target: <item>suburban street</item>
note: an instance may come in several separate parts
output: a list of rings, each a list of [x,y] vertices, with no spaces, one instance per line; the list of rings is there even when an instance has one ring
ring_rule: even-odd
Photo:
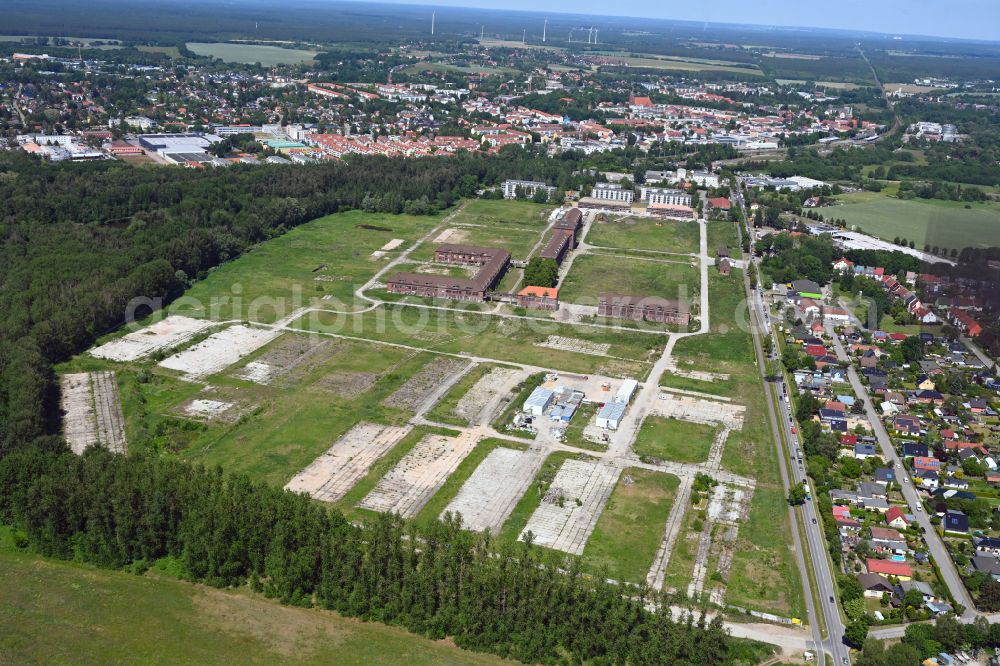
[[[835,578],[831,568],[814,502],[806,502],[799,510],[805,529],[805,545],[808,549],[814,573],[820,608],[816,610],[806,564],[802,555],[804,548],[793,508],[789,507],[792,536],[801,572],[809,617],[809,621],[817,648],[817,663],[824,664],[826,651],[832,656],[834,664],[850,664],[849,648],[843,643],[844,623],[838,608]],[[765,381],[769,418],[781,459],[784,459],[786,445],[788,458],[792,463],[790,480],[783,464],[779,466],[786,492],[792,483],[802,483],[806,479],[804,466],[797,454],[797,437],[791,432],[792,422],[786,387],[783,381],[769,382]],[[759,325],[751,325],[758,366],[762,375],[767,376],[767,365],[760,340],[760,331],[765,329],[772,338],[772,350],[778,349],[767,311],[759,291],[751,289],[747,271],[744,271],[745,288],[748,298],[748,308]],[[737,181],[733,196],[741,208],[745,219],[749,221],[741,188]],[[827,631],[827,639],[822,638],[817,611],[822,614]],[[776,402],[780,406],[778,414],[773,407]],[[747,261],[755,261],[751,252]],[[749,233],[749,222],[745,232]]]
[[[956,601],[965,607],[962,618],[971,621],[976,615],[974,605],[935,526],[932,525],[908,476],[904,476],[904,482],[901,487],[903,496],[907,503],[909,511],[924,530],[925,538],[932,556],[940,571],[942,578]],[[862,399],[865,410],[879,444],[885,461],[903,475],[902,461],[893,445],[866,389],[852,364],[848,368],[848,376],[855,393]],[[845,361],[850,360],[841,342],[831,329],[830,333],[838,360]]]

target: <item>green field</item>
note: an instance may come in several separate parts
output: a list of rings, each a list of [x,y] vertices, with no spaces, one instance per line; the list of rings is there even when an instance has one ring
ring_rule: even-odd
[[[401,71],[407,74],[418,74],[426,72],[443,73],[478,74],[488,75],[501,74],[510,74],[518,72],[515,69],[506,67],[462,66],[445,63],[433,62],[421,62],[408,66]]]
[[[715,433],[714,426],[654,416],[649,416],[643,422],[633,448],[637,456],[656,458],[662,460],[689,463],[700,463],[707,461]]]
[[[317,55],[317,51],[310,51],[295,49],[288,49],[274,46],[253,44],[238,44],[222,42],[205,43],[197,42],[187,42],[186,47],[197,55],[221,59],[225,62],[249,64],[259,63],[264,66],[272,66],[284,64],[294,64],[311,61]]]
[[[332,612],[283,606],[245,590],[221,590],[174,580],[154,569],[142,576],[42,558],[13,550],[13,546],[0,546],[0,657],[0,662],[11,664],[299,664],[331,663],[345,666],[375,664],[490,664],[509,663],[496,657],[460,650],[447,641],[433,641],[392,626],[342,617]]]
[[[600,254],[588,254],[576,258],[569,273],[560,287],[560,300],[569,303],[596,305],[599,293],[606,292],[642,296],[653,296],[672,299],[685,298],[694,305],[698,296],[700,276],[699,271],[689,263]]]
[[[669,386],[712,393],[731,398],[747,408],[743,429],[730,433],[723,454],[722,467],[757,481],[748,520],[740,526],[738,544],[727,584],[727,603],[803,618],[805,611],[800,579],[793,555],[787,546],[791,541],[791,533],[785,509],[785,496],[778,468],[779,460],[768,421],[761,377],[754,362],[752,337],[740,326],[746,315],[741,271],[735,269],[730,277],[724,277],[713,271],[709,273],[711,334],[681,339],[674,348],[679,367],[729,374],[729,380],[711,382],[692,380],[665,374],[662,384]]]
[[[262,244],[235,260],[222,265],[194,285],[167,309],[174,313],[222,320],[238,318],[270,323],[300,306],[315,302],[331,308],[350,309],[354,301],[354,290],[377,272],[383,260],[372,259],[372,253],[393,239],[416,240],[440,223],[440,216],[420,217],[351,211],[327,216],[304,224],[279,237]],[[405,244],[386,256],[394,256],[405,248]],[[336,301],[320,301],[325,296],[332,296]]]
[[[530,227],[540,229],[546,225],[548,217],[553,209],[551,205],[538,204],[528,201],[506,200],[475,199],[467,201],[459,213],[451,221],[458,224],[496,226],[507,226],[514,225]]]
[[[470,355],[516,363],[527,362],[544,367],[565,371],[616,376],[643,376],[648,372],[650,353],[662,347],[663,338],[658,335],[586,326],[577,326],[540,319],[514,319],[471,311],[463,312],[436,310],[394,304],[380,307],[363,314],[349,315],[311,313],[291,325],[295,328],[353,336],[395,344],[412,346],[431,351]],[[559,335],[594,342],[611,344],[609,354],[620,358],[604,357],[536,346],[551,335]]]
[[[588,232],[586,242],[592,245],[611,248],[653,250],[663,252],[688,253],[697,253],[699,249],[699,226],[694,223],[669,221],[661,222],[638,218],[625,219],[593,224]]]
[[[822,210],[825,217],[844,218],[848,224],[889,241],[899,237],[914,241],[917,249],[922,249],[925,244],[949,248],[1000,246],[1000,203],[970,203],[968,208],[961,202],[919,199],[903,200],[890,197],[882,193],[865,193],[842,194],[837,200],[844,204]]]
[[[606,565],[609,577],[616,580],[640,583],[644,581],[656,554],[679,481],[675,476],[643,469],[631,468],[624,470],[587,544],[582,557],[585,565],[598,572]],[[625,483],[625,476],[632,482]]]
[[[623,60],[629,67],[663,70],[721,72],[744,74],[750,76],[764,76],[756,65],[739,66],[741,63],[731,61],[696,58],[687,58],[676,56],[668,56],[653,54],[634,54],[614,52],[607,52],[603,54]]]

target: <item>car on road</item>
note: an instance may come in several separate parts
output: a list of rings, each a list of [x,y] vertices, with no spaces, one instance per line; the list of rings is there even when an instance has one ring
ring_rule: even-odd
[[[817,520],[814,516],[814,518],[812,518],[812,524],[817,524]]]
[[[922,505],[918,504],[915,510],[918,512],[922,512],[923,510],[923,509]]]
[[[793,425],[791,428],[791,432],[792,434],[796,434],[797,433],[796,426]]]
[[[829,598],[830,603],[835,603],[835,599],[834,596],[831,595]]]

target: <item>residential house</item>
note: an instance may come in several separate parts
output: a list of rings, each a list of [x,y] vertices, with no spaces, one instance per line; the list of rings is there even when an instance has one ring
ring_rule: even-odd
[[[920,422],[917,417],[910,415],[898,415],[893,418],[892,425],[893,429],[902,434],[907,435],[920,435]]]
[[[906,563],[889,560],[882,560],[870,558],[866,562],[867,573],[879,574],[885,576],[893,576],[902,581],[909,581],[913,576],[913,572],[911,567]]]
[[[943,523],[945,532],[961,534],[967,534],[969,530],[968,516],[961,511],[953,510],[948,510],[945,514]]]
[[[891,595],[894,593],[894,589],[890,582],[882,575],[875,573],[865,573],[857,576],[857,580],[861,585],[864,591],[864,596],[868,598],[882,598],[883,594],[887,593]]]
[[[924,443],[909,441],[905,441],[903,444],[903,453],[904,457],[927,457],[929,454],[928,446]],[[897,430],[899,430],[894,419],[893,427]]]
[[[939,476],[938,472],[931,470],[918,470],[913,473],[914,483],[929,489],[936,489],[939,485]]]
[[[876,447],[871,444],[859,444],[855,445],[852,456],[857,459],[862,460],[873,457],[877,457],[878,453]]]
[[[892,527],[898,529],[905,529],[910,525],[902,509],[897,506],[892,506],[885,514],[886,523]]]

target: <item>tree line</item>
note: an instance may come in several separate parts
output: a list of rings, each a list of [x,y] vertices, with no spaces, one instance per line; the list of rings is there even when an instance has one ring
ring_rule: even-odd
[[[43,555],[142,572],[159,558],[172,558],[187,579],[221,587],[246,585],[286,604],[321,607],[354,617],[394,624],[433,638],[452,637],[459,646],[531,663],[681,664],[715,665],[756,663],[768,653],[768,647],[730,638],[719,620],[692,616],[672,617],[665,605],[648,609],[659,597],[644,586],[627,595],[603,576],[584,576],[578,560],[522,543],[497,542],[489,534],[464,531],[456,517],[421,527],[386,514],[358,526],[339,513],[310,499],[235,475],[156,457],[114,455],[102,449],[90,449],[81,457],[66,452],[58,438],[47,438],[0,458],[0,522],[15,526],[20,541]]]

